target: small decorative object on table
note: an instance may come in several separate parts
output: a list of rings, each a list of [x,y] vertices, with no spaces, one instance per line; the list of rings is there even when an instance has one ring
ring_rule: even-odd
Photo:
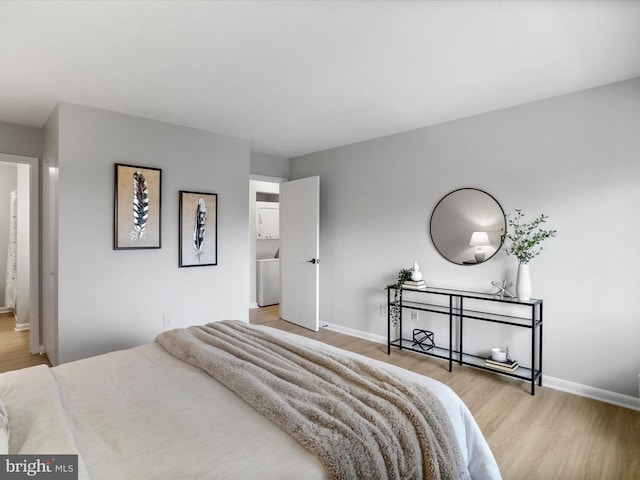
[[[500,371],[511,373],[516,371],[519,367],[518,362],[511,360],[512,361],[506,360],[503,362],[493,360],[490,356],[485,361],[485,367]]]
[[[416,290],[426,290],[426,284],[422,277],[423,277],[419,266],[416,261],[411,271],[411,278],[403,281],[402,286],[403,289]]]
[[[545,223],[548,217],[542,214],[538,217],[529,223],[522,223],[521,220],[525,216],[520,209],[515,209],[516,213],[515,218],[509,218],[508,225],[510,230],[505,236],[509,240],[510,244],[505,250],[507,255],[514,254],[518,260],[518,270],[516,284],[516,293],[519,300],[525,301],[530,299],[532,290],[528,263],[544,249],[540,245],[543,241],[556,235],[557,230],[545,230],[540,228],[540,224]]]
[[[406,281],[402,283],[402,288],[406,290],[426,290],[426,283],[422,280],[416,281],[410,280]]]
[[[497,347],[496,348],[492,348],[491,353],[491,359],[495,361],[503,362],[507,360],[507,352],[501,348]]]
[[[434,336],[433,332],[425,330],[419,329],[413,329],[413,342],[412,346],[419,346],[422,350],[427,351],[435,347]]]
[[[492,348],[491,354],[485,361],[485,367],[491,368],[499,371],[510,372],[515,372],[519,367],[518,362],[514,361],[511,357],[509,353],[509,348],[507,347],[506,351],[500,348]]]
[[[508,284],[506,280],[504,280],[501,285],[494,281],[491,282],[492,285],[498,288],[498,291],[494,292],[493,295],[498,296],[501,300],[504,299],[505,295],[511,298],[514,298],[514,295],[510,293],[507,289],[515,284],[512,283],[514,282],[509,282]]]
[[[420,268],[416,261],[415,260],[412,270],[411,276],[411,280],[416,282],[422,280],[423,276],[420,270]]]

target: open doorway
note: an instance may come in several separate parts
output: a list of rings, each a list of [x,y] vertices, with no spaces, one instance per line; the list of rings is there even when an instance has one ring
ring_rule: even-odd
[[[258,290],[257,265],[261,259],[273,262],[278,256],[279,314],[284,319],[314,331],[319,330],[319,176],[272,184],[276,182],[259,183],[255,178],[250,181],[250,235],[251,297],[250,308],[255,308],[259,306],[258,296],[253,293]],[[263,200],[267,198],[256,194],[267,188],[273,188],[266,194],[274,194],[277,187],[279,208],[282,213],[279,217],[277,242],[264,249],[258,245],[257,224],[261,219],[256,215],[258,198]],[[262,240],[276,240],[273,236],[271,239],[263,238]]]
[[[250,184],[249,218],[250,222],[250,308],[254,308],[279,304],[280,289],[279,268],[279,223],[278,219],[279,205],[279,185],[287,179],[251,175]]]
[[[14,321],[16,317],[17,275],[17,182],[18,177],[17,164],[5,162],[0,162],[0,313],[12,313]]]
[[[37,158],[4,154],[0,154],[0,166],[2,170],[0,190],[0,247],[0,266],[2,309],[15,315],[16,323],[16,330],[29,330],[29,349],[32,354],[42,353],[40,333],[42,329],[39,305],[39,211],[38,180],[39,174]]]

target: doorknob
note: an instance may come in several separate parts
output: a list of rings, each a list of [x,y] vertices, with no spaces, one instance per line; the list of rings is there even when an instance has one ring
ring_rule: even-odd
[[[319,263],[319,259],[315,259],[315,258],[306,262],[310,263],[315,264]]]

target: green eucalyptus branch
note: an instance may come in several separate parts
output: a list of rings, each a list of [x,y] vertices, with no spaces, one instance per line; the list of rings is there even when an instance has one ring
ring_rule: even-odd
[[[557,230],[546,230],[541,227],[541,224],[545,223],[548,217],[543,214],[528,223],[522,221],[525,216],[520,209],[515,209],[516,214],[514,218],[509,215],[508,222],[508,231],[506,238],[510,244],[504,251],[509,255],[513,255],[517,257],[519,263],[526,264],[542,252],[543,248],[540,244],[549,238],[556,236]]]

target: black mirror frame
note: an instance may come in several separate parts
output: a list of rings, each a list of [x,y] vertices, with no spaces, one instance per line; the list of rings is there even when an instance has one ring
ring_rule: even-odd
[[[477,265],[484,263],[494,257],[503,246],[505,238],[507,225],[507,218],[502,205],[498,202],[494,196],[481,189],[470,187],[462,187],[448,193],[439,200],[432,211],[429,224],[429,232],[432,243],[437,252],[448,261],[456,265],[466,266]],[[451,195],[462,190],[473,190],[483,194],[492,199],[500,210],[504,223],[503,232],[500,237],[500,243],[493,254],[481,262],[466,262],[460,263],[453,260],[446,256],[438,247],[433,236],[433,219],[436,211],[443,201]]]

